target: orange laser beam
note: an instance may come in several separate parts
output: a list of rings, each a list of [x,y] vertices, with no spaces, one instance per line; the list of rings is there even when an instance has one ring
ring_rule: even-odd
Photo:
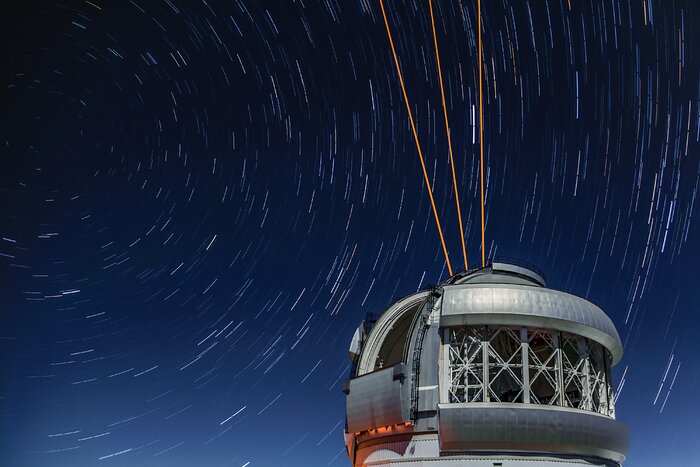
[[[485,267],[485,213],[484,190],[484,152],[483,129],[483,103],[482,80],[482,50],[481,17],[481,0],[478,0],[478,37],[479,71],[479,116],[480,122],[479,126],[480,140],[480,180],[481,202],[481,240],[482,246],[481,250],[482,258],[482,267]]]
[[[451,140],[450,130],[446,105],[445,95],[441,70],[441,66],[434,19],[432,0],[429,1],[432,28],[434,41],[437,64],[443,111],[448,144],[449,154],[452,171],[453,184],[455,192],[455,199],[459,222],[460,232],[465,270],[469,269],[466,251],[465,239],[462,219],[458,188],[456,177]]]
[[[439,234],[448,269],[451,277],[453,273],[449,257],[437,211],[429,178],[427,172],[424,159],[418,137],[410,105],[408,99],[403,78],[396,53],[384,5],[383,0],[379,0],[390,44],[394,61],[399,79],[411,126],[415,142],[419,155],[425,181],[428,191],[436,224]]]

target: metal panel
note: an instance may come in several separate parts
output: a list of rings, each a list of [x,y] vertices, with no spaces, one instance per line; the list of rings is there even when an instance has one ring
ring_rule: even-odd
[[[438,385],[432,386],[423,386],[419,388],[419,411],[423,412],[428,411],[436,411],[437,406],[439,402]]]
[[[376,428],[400,424],[407,420],[409,401],[402,398],[402,388],[405,377],[405,365],[400,364],[392,367],[377,371],[349,380],[348,387],[348,394],[346,398],[347,429],[350,433],[363,431]]]
[[[420,381],[420,386],[438,385],[438,367],[437,363],[439,359],[440,345],[439,327],[435,325],[430,327],[425,336],[420,360],[421,364]]]
[[[467,403],[463,404],[439,404],[439,436],[441,453],[472,451],[509,452],[529,452],[535,454],[554,454],[579,456],[583,459],[605,459],[620,463],[624,461],[629,445],[629,431],[623,424],[607,417],[590,412],[567,408],[519,405],[504,403]]]
[[[486,324],[491,325],[523,325],[548,329],[555,329],[590,338],[605,346],[612,354],[614,363],[618,362],[622,356],[622,346],[620,338],[612,322],[599,307],[579,297],[550,289],[516,285],[480,284],[478,285],[452,285],[444,287],[440,323],[443,327]]]

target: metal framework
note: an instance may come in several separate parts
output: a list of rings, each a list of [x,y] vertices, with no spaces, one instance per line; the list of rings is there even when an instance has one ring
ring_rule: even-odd
[[[577,335],[553,330],[502,326],[472,326],[447,329],[449,380],[448,397],[450,403],[479,402],[505,402],[560,406],[595,412],[614,418],[615,414],[609,372],[610,354],[598,343]]]

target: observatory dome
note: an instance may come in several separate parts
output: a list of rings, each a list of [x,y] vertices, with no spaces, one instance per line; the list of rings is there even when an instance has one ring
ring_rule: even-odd
[[[611,383],[611,368],[622,358],[622,344],[613,323],[599,307],[582,298],[546,287],[544,275],[536,268],[513,260],[492,262],[485,267],[456,275],[438,286],[397,300],[379,316],[368,315],[355,332],[349,351],[353,366],[351,376],[344,386],[346,397],[346,446],[353,465],[452,466],[494,466],[513,467],[543,465],[552,467],[578,465],[619,466],[624,461],[630,439],[627,427],[615,420],[614,399]]]

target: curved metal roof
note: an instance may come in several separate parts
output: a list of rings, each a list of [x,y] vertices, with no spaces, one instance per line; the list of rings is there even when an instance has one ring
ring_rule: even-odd
[[[544,288],[513,284],[483,284],[448,285],[443,288],[441,326],[476,325],[528,325],[564,331],[590,338],[600,343],[611,352],[614,364],[621,359],[623,350],[621,340],[610,318],[598,307],[592,303],[579,297],[559,291]]]

